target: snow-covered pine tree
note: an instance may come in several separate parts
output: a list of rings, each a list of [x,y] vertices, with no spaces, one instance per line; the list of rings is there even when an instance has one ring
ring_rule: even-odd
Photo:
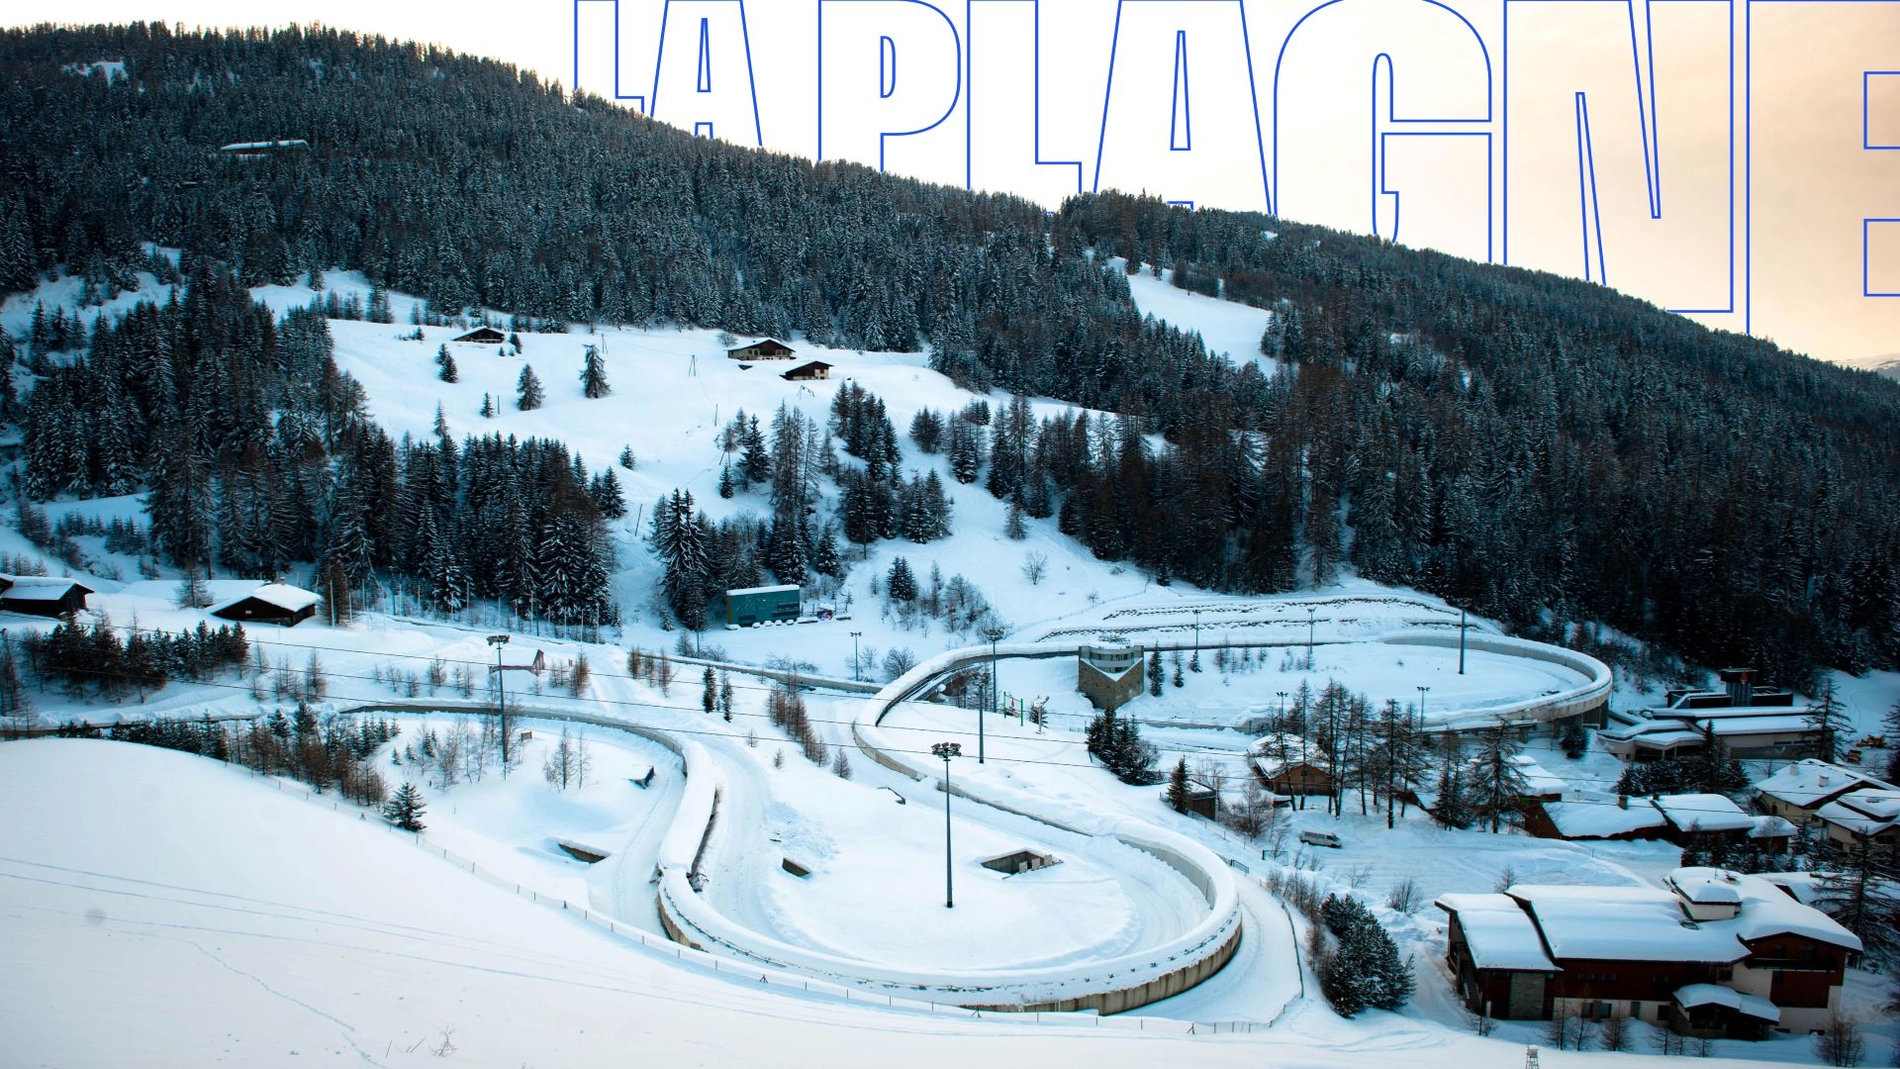
[[[893,560],[886,577],[886,592],[891,602],[906,603],[915,601],[918,595],[917,583],[913,572],[907,560],[900,556]]]
[[[953,476],[959,483],[972,484],[977,480],[981,466],[981,436],[976,427],[963,418],[952,418],[945,453]]]
[[[405,782],[385,806],[384,811],[385,818],[402,830],[418,833],[426,828],[421,818],[426,809],[426,804],[419,788],[412,782]]]
[[[1523,745],[1514,729],[1501,720],[1479,731],[1470,787],[1479,816],[1488,819],[1492,834],[1498,833],[1507,813],[1514,813],[1526,788],[1526,777],[1516,760],[1522,752]]]
[[[542,386],[531,365],[525,365],[517,383],[517,408],[522,411],[538,409],[543,404],[544,396]]]
[[[1171,809],[1184,814],[1188,812],[1189,778],[1185,756],[1181,756],[1170,773],[1169,781],[1164,798]]]
[[[655,509],[655,549],[664,567],[662,590],[667,605],[681,625],[692,631],[702,630],[706,624],[707,582],[710,559],[703,516],[696,514],[690,491],[676,490]]]
[[[583,386],[583,396],[589,399],[599,399],[607,396],[612,392],[607,380],[603,356],[596,345],[586,345],[583,366],[580,373],[580,380]]]

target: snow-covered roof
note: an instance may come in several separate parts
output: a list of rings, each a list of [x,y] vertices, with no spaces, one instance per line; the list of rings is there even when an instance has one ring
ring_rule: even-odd
[[[1709,867],[1684,867],[1671,873],[1664,879],[1675,887],[1713,881],[1726,882],[1735,887],[1742,899],[1742,911],[1732,920],[1699,922],[1705,927],[1732,926],[1738,939],[1752,941],[1782,934],[1796,935],[1858,951],[1862,945],[1860,939],[1825,914],[1788,896],[1779,886],[1757,877]]]
[[[1536,759],[1528,755],[1518,755],[1511,760],[1525,780],[1523,794],[1531,797],[1554,795],[1561,796],[1569,787],[1567,781],[1544,768]]]
[[[1677,961],[1731,963],[1745,958],[1748,952],[1735,935],[1729,921],[1697,923],[1686,920],[1676,895],[1659,887],[1639,887],[1517,885],[1507,892],[1529,908],[1554,958],[1576,960]]]
[[[1794,825],[1783,817],[1769,815],[1758,815],[1753,818],[1754,822],[1749,834],[1749,838],[1791,838],[1795,832]]]
[[[293,612],[301,611],[315,605],[321,600],[321,596],[314,592],[285,584],[273,583],[256,588],[249,596],[265,603]]]
[[[1858,951],[1860,940],[1820,911],[1797,902],[1769,881],[1716,869],[1691,867],[1676,870],[1665,879],[1671,886],[1696,888],[1701,894],[1706,884],[1721,883],[1732,886],[1742,905],[1734,918],[1691,921],[1684,916],[1679,895],[1661,887],[1610,887],[1518,885],[1506,893],[1528,906],[1554,959],[1733,963],[1749,955],[1745,943],[1782,934],[1791,934]]]
[[[1813,872],[1778,872],[1757,874],[1757,878],[1774,886],[1799,903],[1811,905],[1824,897],[1826,889],[1820,878],[1821,874]]]
[[[260,585],[243,584],[235,589],[228,583],[219,599],[213,603],[212,612],[220,612],[246,600],[254,599],[288,612],[299,612],[320,602],[322,597],[314,592],[285,584],[272,583]]]
[[[30,601],[57,601],[63,599],[76,586],[90,593],[90,589],[69,578],[4,576],[13,584],[6,588],[4,596],[9,600]]]
[[[1298,768],[1307,767],[1321,774],[1325,771],[1311,761],[1295,757],[1284,760],[1257,755],[1253,760],[1261,775],[1269,779]]]
[[[1503,893],[1447,893],[1434,902],[1440,908],[1455,915],[1477,967],[1487,969],[1554,972],[1558,970],[1545,951],[1535,925],[1516,900]]]
[[[1869,788],[1852,792],[1836,800],[1836,804],[1845,806],[1878,820],[1900,820],[1900,791],[1875,789]]]
[[[1894,790],[1895,786],[1858,771],[1810,758],[1790,764],[1754,785],[1760,793],[1793,805],[1807,808],[1828,800],[1846,790],[1866,785],[1882,790]]]
[[[802,588],[794,584],[766,586],[748,588],[730,589],[726,592],[728,596],[738,597],[737,596],[773,593],[795,593],[800,592]]]
[[[1709,793],[1688,794],[1662,795],[1653,799],[1654,804],[1674,826],[1680,829],[1706,832],[1737,831],[1752,829],[1755,820],[1724,795]]]
[[[308,148],[308,142],[303,139],[290,139],[286,140],[243,142],[228,144],[220,147],[220,152],[255,152],[294,148]]]
[[[1543,805],[1543,811],[1564,838],[1606,838],[1665,826],[1666,820],[1662,813],[1644,799],[1631,799],[1627,809],[1606,801],[1578,802],[1550,802]]]
[[[1818,808],[1814,815],[1823,822],[1840,827],[1856,835],[1871,836],[1886,832],[1900,823],[1900,795],[1887,791],[1862,790],[1849,793]]]
[[[1726,874],[1711,872],[1694,876],[1684,876],[1673,885],[1681,897],[1692,903],[1702,905],[1729,904],[1739,905],[1743,902],[1741,892],[1737,884],[1725,878]]]
[[[1748,1016],[1778,1024],[1781,1011],[1769,1000],[1741,993],[1730,988],[1714,984],[1700,983],[1685,986],[1674,993],[1675,1001],[1685,1009],[1708,1005],[1718,1005],[1727,1007]]]

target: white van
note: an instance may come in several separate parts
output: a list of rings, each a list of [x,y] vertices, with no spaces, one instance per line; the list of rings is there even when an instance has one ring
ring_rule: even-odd
[[[1342,848],[1343,844],[1339,836],[1332,832],[1312,830],[1302,830],[1299,834],[1299,842],[1308,845],[1335,848]]]

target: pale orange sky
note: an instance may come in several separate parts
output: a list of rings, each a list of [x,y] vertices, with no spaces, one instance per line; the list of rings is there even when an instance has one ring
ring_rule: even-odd
[[[1633,6],[1639,34],[1651,12],[1663,219],[1651,221],[1630,55],[1630,6],[1612,3],[1511,2],[1509,186],[1505,185],[1503,1],[1344,0],[1306,22],[1285,60],[1275,206],[1291,217],[1367,232],[1372,225],[1368,110],[1374,55],[1388,54],[1398,117],[1483,118],[1489,123],[1394,127],[1381,117],[1381,131],[1490,133],[1489,159],[1482,138],[1385,138],[1386,186],[1398,193],[1400,240],[1481,258],[1502,259],[1508,238],[1510,262],[1579,276],[1597,271],[1595,227],[1581,216],[1575,93],[1586,93],[1607,282],[1669,308],[1734,307],[1695,318],[1842,363],[1900,352],[1900,298],[1862,297],[1862,218],[1900,216],[1900,151],[1863,151],[1862,71],[1900,71],[1900,2],[1674,0]],[[1254,149],[1244,106],[1249,87],[1232,0],[1125,4],[1129,32],[1116,42],[1117,0],[1042,0],[1042,158],[1080,161],[1084,189],[1103,156],[1103,183],[1150,189],[1186,184],[1202,206],[1262,207],[1258,158],[1274,144],[1273,72],[1290,29],[1315,3],[1245,0],[1245,31],[1265,146]],[[509,61],[571,86],[576,62],[572,0],[525,0],[503,7],[345,0],[279,0],[266,8],[235,0],[67,0],[55,12],[62,22],[153,21],[216,26],[315,22],[436,43]],[[928,69],[905,41],[905,89],[939,76],[956,106],[942,127],[914,138],[888,139],[887,166],[928,179],[964,183],[965,107],[981,154],[969,163],[974,180],[1049,202],[1074,189],[1076,169],[1034,166],[1029,4],[979,3],[987,36],[958,77],[954,60]],[[761,126],[767,146],[808,155],[816,153],[816,0],[747,0]],[[1102,138],[1104,93],[1114,44],[1128,121],[1167,123],[1169,70],[1130,67],[1174,17],[1188,34],[1196,128],[1246,137],[1202,138],[1193,157]],[[652,85],[663,0],[618,0],[623,91]],[[589,0],[580,49],[581,87],[611,94],[613,0]],[[1875,227],[1870,266],[1875,290],[1900,291],[1900,224]],[[1876,80],[1869,122],[1900,145],[1900,76]],[[1734,19],[1734,249],[1730,250],[1727,68]],[[856,145],[836,132],[857,117],[876,126],[874,93],[860,115],[829,109],[832,145]],[[968,0],[935,0],[964,46]],[[675,2],[679,12],[716,16],[731,4]],[[12,4],[0,23],[29,24],[45,16]],[[1473,41],[1491,57],[1489,101]],[[1747,130],[1753,130],[1752,182],[1743,182]],[[1744,58],[1753,55],[1752,94],[1742,93]],[[878,8],[833,4],[830,13]]]

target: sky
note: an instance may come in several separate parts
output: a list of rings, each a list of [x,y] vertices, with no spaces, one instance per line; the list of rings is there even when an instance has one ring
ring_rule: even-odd
[[[1809,355],[1851,364],[1900,353],[1900,0],[1238,0],[524,0],[505,6],[279,0],[266,9],[229,0],[70,0],[57,10],[62,22],[157,20],[193,26],[320,23],[491,56],[719,138],[825,159],[846,158],[925,179],[1025,195],[1053,207],[1074,192],[1118,187],[1200,206],[1262,210],[1467,256],[1597,280],[1721,329],[1750,332]],[[29,24],[45,15],[17,5],[0,23]]]

